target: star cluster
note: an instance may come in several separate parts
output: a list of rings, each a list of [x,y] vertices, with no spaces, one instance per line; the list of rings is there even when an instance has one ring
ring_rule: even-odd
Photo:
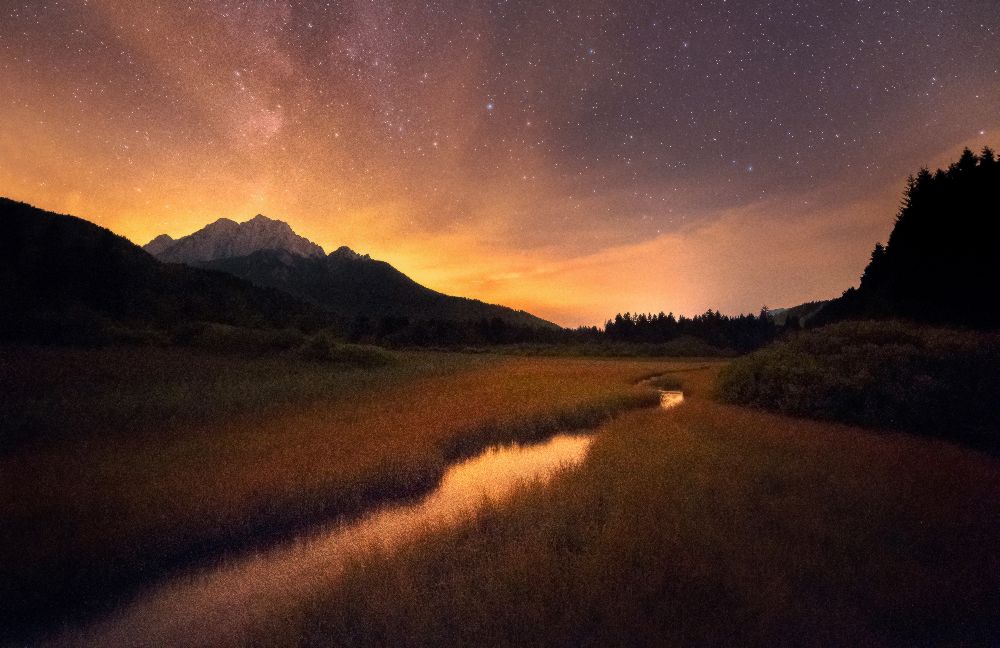
[[[527,308],[566,324],[593,323],[618,310],[748,310],[831,296],[855,282],[873,242],[886,236],[904,178],[922,165],[945,163],[964,145],[982,147],[1000,131],[1000,8],[994,0],[867,0],[539,1],[265,0],[222,1],[6,0],[0,11],[0,193],[48,208],[87,216],[141,243],[161,232],[183,235],[222,215],[242,220],[258,212],[289,221],[296,230],[329,248],[347,244],[385,259],[434,288]]]

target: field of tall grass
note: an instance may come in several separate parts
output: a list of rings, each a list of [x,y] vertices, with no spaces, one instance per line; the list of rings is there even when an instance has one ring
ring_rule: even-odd
[[[1000,451],[1000,336],[994,333],[980,333],[893,321],[844,322],[795,334],[731,363],[721,374],[717,394],[725,401],[780,411],[795,415],[938,436]]]
[[[551,359],[401,352],[393,362],[364,367],[318,361],[296,355],[267,355],[250,358],[178,349],[137,348],[81,350],[26,348],[0,349],[0,386],[7,395],[0,402],[0,530],[0,627],[25,628],[59,620],[74,612],[99,611],[136,587],[176,567],[286,536],[331,516],[353,514],[387,500],[415,496],[431,488],[449,462],[496,442],[537,439],[563,430],[594,426],[625,410],[656,404],[657,397],[634,382],[663,368],[664,362],[561,358]]]
[[[453,530],[426,537],[391,555],[371,556],[350,568],[340,585],[275,621],[267,634],[269,643],[295,645],[519,646],[806,645],[995,645],[1000,638],[1000,567],[1000,462],[994,457],[941,441],[904,434],[874,433],[840,424],[811,421],[713,402],[713,371],[678,374],[688,397],[673,411],[640,410],[624,414],[600,428],[585,464],[540,488],[529,486],[511,502],[485,512]]]
[[[727,366],[717,363],[621,359],[545,358],[436,353],[397,353],[387,362],[330,361],[325,352],[253,355],[152,348],[78,350],[0,349],[0,386],[13,396],[0,402],[5,442],[0,448],[0,600],[5,601],[0,627],[20,632],[107,608],[170,571],[291,536],[333,516],[356,514],[381,502],[418,496],[433,487],[448,463],[493,443],[536,440],[561,431],[596,426],[596,438],[584,463],[540,487],[528,484],[513,500],[384,555],[367,555],[318,596],[289,601],[257,630],[258,643],[272,645],[991,645],[1000,640],[1000,458],[940,440],[788,416],[716,401],[721,386],[760,355]],[[821,349],[861,382],[864,358],[922,358],[944,343],[969,350],[962,339],[903,338],[892,326],[877,331],[845,329],[840,338],[793,337],[785,346],[816,357]],[[685,390],[684,404],[667,412],[656,409],[657,396],[636,381],[665,372],[651,385]],[[827,377],[831,367],[811,365],[800,358],[790,364]]]

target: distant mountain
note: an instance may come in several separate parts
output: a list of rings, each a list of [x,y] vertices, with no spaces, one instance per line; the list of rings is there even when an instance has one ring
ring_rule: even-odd
[[[87,341],[95,328],[108,323],[167,326],[190,321],[212,322],[244,326],[292,326],[303,320],[324,317],[317,309],[279,291],[257,287],[228,274],[174,264],[163,264],[137,246],[106,229],[79,218],[49,212],[0,197],[0,310],[0,338],[46,341]]]
[[[143,247],[144,250],[151,254],[156,255],[161,253],[174,244],[176,241],[168,235],[165,234],[158,236]]]
[[[830,303],[830,300],[809,302],[792,307],[786,308],[769,309],[768,312],[777,326],[785,326],[790,320],[797,322],[799,327],[805,326],[809,321],[812,318],[822,311],[825,306]]]
[[[166,235],[158,236],[145,246],[145,250],[165,262],[185,263],[191,265],[203,263],[219,259],[245,256],[261,250],[281,250],[305,257],[321,257],[326,255],[321,247],[294,233],[288,224],[259,214],[243,224],[223,217],[192,234],[175,241]]]
[[[321,247],[296,234],[288,224],[259,215],[245,224],[223,219],[171,244],[165,234],[146,244],[145,249],[161,260],[182,262],[197,267],[227,272],[262,287],[274,288],[311,303],[338,317],[349,319],[364,317],[375,319],[390,317],[404,317],[414,320],[474,321],[497,318],[511,325],[538,327],[557,327],[551,323],[525,312],[466,298],[448,296],[420,285],[387,263],[371,259],[344,246],[326,255]]]
[[[319,306],[336,315],[345,318],[368,317],[374,319],[385,317],[406,317],[413,320],[440,320],[471,321],[498,318],[509,324],[536,327],[557,327],[552,323],[525,312],[466,298],[448,296],[420,285],[387,263],[370,259],[367,255],[360,255],[345,246],[324,257],[304,257],[285,251],[265,250],[241,257],[219,259],[205,263],[201,267],[227,272],[259,286],[276,288]]]

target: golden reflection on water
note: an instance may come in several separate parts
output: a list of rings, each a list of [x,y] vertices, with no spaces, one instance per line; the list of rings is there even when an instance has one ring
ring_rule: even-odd
[[[684,393],[681,391],[670,391],[660,390],[660,407],[663,409],[671,409],[681,404],[684,400]]]
[[[519,486],[530,481],[546,482],[560,468],[581,463],[594,439],[593,435],[561,435],[536,446],[493,448],[476,457],[448,469],[438,488],[418,503],[382,508],[353,523],[342,524],[278,548],[242,557],[156,587],[111,617],[83,631],[70,632],[54,640],[53,645],[119,645],[138,646],[243,645],[251,641],[256,629],[272,624],[303,601],[331,584],[348,562],[372,550],[390,550],[431,531],[469,517],[489,502],[498,502],[510,497]]]

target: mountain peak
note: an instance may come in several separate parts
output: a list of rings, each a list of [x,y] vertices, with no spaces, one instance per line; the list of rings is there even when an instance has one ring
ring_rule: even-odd
[[[347,246],[341,246],[329,254],[329,258],[334,259],[363,260],[370,260],[370,256],[367,254],[363,255],[356,252]]]
[[[161,234],[142,247],[154,256],[162,252],[174,244],[175,240],[167,234]]]
[[[274,219],[262,214],[257,214],[247,222],[250,223],[280,223],[287,226],[287,223]]]
[[[146,246],[146,250],[163,261],[193,264],[200,264],[219,259],[245,256],[261,250],[278,250],[305,257],[324,257],[325,253],[322,247],[296,234],[286,222],[259,214],[242,224],[227,218],[221,218],[194,233],[171,242],[159,237]]]
[[[259,214],[240,225],[245,228],[253,228],[265,231],[269,231],[285,233],[296,236],[289,224],[283,221],[270,218],[261,214]]]

